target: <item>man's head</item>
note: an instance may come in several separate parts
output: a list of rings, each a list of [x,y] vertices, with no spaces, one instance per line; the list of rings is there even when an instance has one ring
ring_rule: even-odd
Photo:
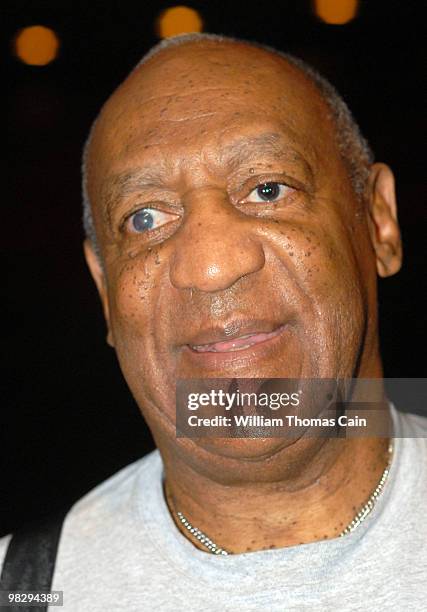
[[[227,470],[239,456],[265,457],[280,454],[283,440],[233,440],[226,444],[199,445],[185,439],[170,450],[170,440],[174,439],[175,385],[176,378],[244,377],[373,377],[381,375],[377,328],[376,275],[388,276],[399,270],[401,254],[391,170],[371,161],[368,149],[341,100],[332,97],[328,86],[291,60],[245,42],[190,37],[160,49],[136,68],[106,103],[94,127],[86,155],[86,192],[95,224],[85,215],[90,240],[85,243],[86,256],[101,297],[108,326],[108,341],[115,347],[123,373],[160,446],[207,465],[213,452]]]

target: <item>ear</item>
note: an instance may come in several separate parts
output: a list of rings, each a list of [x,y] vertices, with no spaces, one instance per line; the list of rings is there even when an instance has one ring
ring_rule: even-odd
[[[109,307],[108,300],[108,295],[104,271],[98,256],[95,252],[91,241],[85,239],[83,247],[86,261],[96,285],[101,301],[107,326],[107,343],[112,347],[114,347],[114,343],[110,325]]]
[[[398,272],[402,263],[402,250],[400,232],[397,217],[395,186],[394,176],[391,170],[387,165],[380,163],[372,164],[368,185],[368,223],[371,241],[376,255],[377,273],[382,277],[388,277]]]

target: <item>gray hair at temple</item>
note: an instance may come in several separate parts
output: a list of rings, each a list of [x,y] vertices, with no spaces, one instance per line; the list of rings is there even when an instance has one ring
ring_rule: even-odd
[[[373,154],[369,145],[363,136],[347,105],[331,83],[305,62],[298,58],[270,47],[253,42],[214,34],[187,34],[166,39],[154,46],[141,60],[134,69],[136,69],[160,52],[168,48],[192,42],[215,41],[222,43],[243,43],[269,52],[284,59],[290,64],[298,68],[316,87],[321,94],[328,107],[336,127],[336,138],[341,155],[346,167],[355,193],[361,201],[369,174],[369,168],[373,161]],[[99,246],[97,241],[91,206],[87,188],[87,160],[91,139],[97,119],[93,123],[83,150],[82,169],[83,223],[86,237],[90,240],[96,253],[100,256]]]

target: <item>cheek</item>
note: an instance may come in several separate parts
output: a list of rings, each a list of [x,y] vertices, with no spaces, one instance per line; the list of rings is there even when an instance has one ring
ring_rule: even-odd
[[[352,353],[351,347],[357,347],[363,332],[366,316],[364,308],[364,285],[358,259],[351,236],[345,225],[335,222],[332,227],[304,223],[289,225],[275,234],[274,255],[281,276],[285,273],[291,285],[295,287],[299,308],[307,335],[306,340],[312,347],[317,346],[317,354],[327,354]]]
[[[306,283],[310,287],[319,311],[326,312],[328,317],[335,321],[341,314],[341,328],[349,327],[352,323],[358,328],[363,314],[364,288],[358,260],[350,235],[346,232],[344,227],[339,231],[335,233],[325,231],[313,233],[314,245],[312,249],[306,245],[301,254],[300,264],[306,279]],[[309,241],[310,235],[305,234],[305,240]]]
[[[149,266],[149,255],[143,255],[117,267],[113,274],[109,275],[108,295],[110,310],[110,322],[113,332],[123,332],[127,330],[138,335],[138,330],[146,329],[146,324],[149,319],[150,313],[149,305],[153,300],[153,293],[156,287],[153,273]]]
[[[154,257],[149,253],[139,255],[132,259],[127,259],[126,263],[114,266],[114,270],[109,269],[109,282],[108,289],[110,312],[110,324],[116,353],[121,369],[129,387],[137,401],[141,400],[141,394],[146,389],[142,381],[156,379],[158,366],[156,359],[146,357],[160,354],[157,323],[158,311],[156,307],[158,301],[156,275],[157,267],[154,262]]]
[[[318,343],[319,352],[336,360],[342,375],[346,375],[353,370],[363,339],[366,322],[365,299],[365,287],[358,257],[347,228],[338,226],[334,232],[323,230],[316,230],[311,233],[306,231],[303,236],[304,246],[300,251],[299,260],[302,281],[305,285],[307,293],[312,296],[313,316],[317,318],[316,326],[324,331],[312,340]]]
[[[115,349],[123,373],[131,390],[138,400],[143,381],[158,380],[161,375],[161,364],[168,362],[169,356],[165,354],[164,339],[168,329],[162,321],[169,319],[170,305],[164,292],[167,275],[167,256],[159,245],[144,253],[140,252],[132,257],[130,253],[123,254],[121,260],[117,259],[107,268],[108,278],[108,289],[110,312],[110,325]],[[165,304],[165,308],[159,308],[160,303]]]
[[[274,240],[275,255],[295,278],[299,285],[314,297],[322,298],[334,294],[345,292],[359,280],[359,267],[350,237],[342,227],[340,232],[333,232],[324,227],[314,227],[303,224],[289,225],[286,229],[280,229]]]

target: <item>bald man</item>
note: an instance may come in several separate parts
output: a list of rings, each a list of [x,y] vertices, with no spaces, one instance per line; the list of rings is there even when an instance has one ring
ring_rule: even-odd
[[[186,438],[175,435],[175,384],[180,379],[236,378],[381,379],[383,374],[378,337],[377,278],[395,274],[401,266],[401,244],[397,219],[393,174],[386,165],[375,162],[346,105],[330,84],[299,60],[250,43],[213,36],[178,37],[153,48],[106,103],[91,130],[84,155],[85,255],[100,296],[108,329],[107,340],[117,354],[123,374],[153,434],[158,450],[120,471],[73,506],[62,525],[56,524],[50,588],[63,591],[65,611],[340,610],[426,610],[427,524],[426,419],[396,412],[380,386],[376,398],[394,424],[392,436],[340,439],[303,436],[296,438]],[[17,547],[9,537],[2,541],[0,550],[9,577]]]

